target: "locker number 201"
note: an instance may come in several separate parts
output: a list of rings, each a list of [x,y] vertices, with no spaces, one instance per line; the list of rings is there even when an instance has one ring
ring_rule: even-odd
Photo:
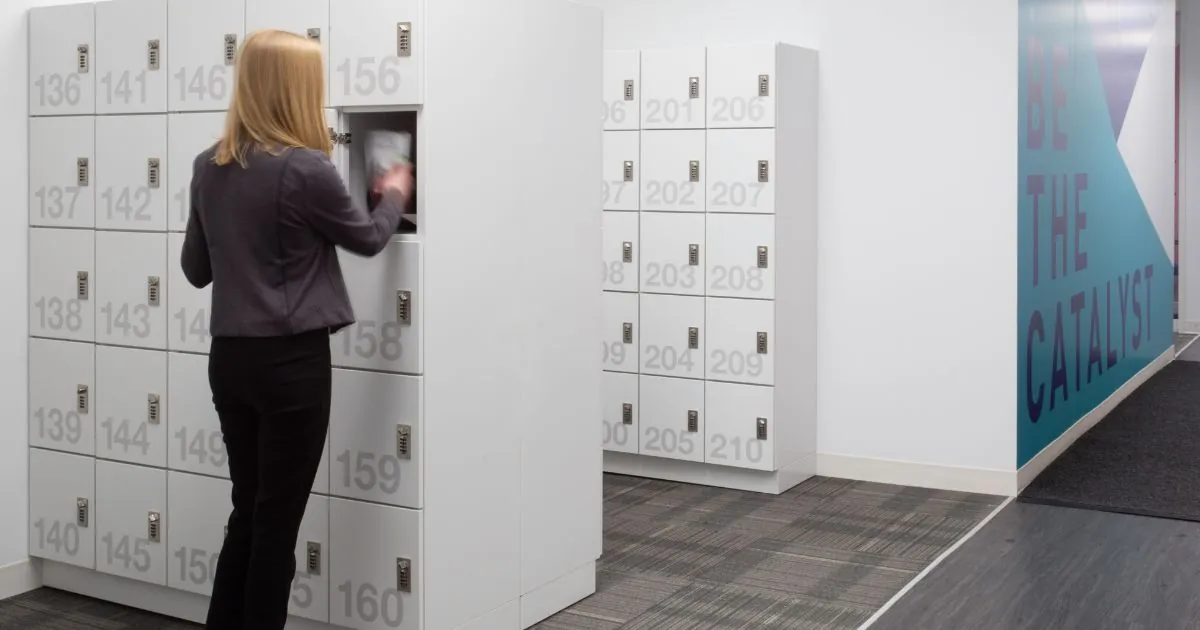
[[[357,94],[361,96],[368,96],[379,92],[386,95],[396,94],[401,87],[402,79],[399,67],[400,61],[399,57],[389,56],[381,59],[374,57],[363,57],[352,60],[347,59],[337,66],[336,71],[342,76],[343,94],[348,95]]]
[[[694,122],[696,118],[694,99],[686,99],[682,101],[675,99],[651,99],[645,102],[647,123],[660,123],[673,124],[681,121],[686,122]]]

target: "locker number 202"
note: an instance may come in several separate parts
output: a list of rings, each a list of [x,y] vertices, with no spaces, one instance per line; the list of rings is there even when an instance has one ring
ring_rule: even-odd
[[[354,94],[362,96],[369,96],[378,92],[387,95],[395,95],[402,85],[402,76],[399,68],[400,62],[399,57],[389,56],[381,59],[374,57],[361,57],[353,60],[347,59],[337,66],[336,70],[342,78],[343,94],[348,96]]]

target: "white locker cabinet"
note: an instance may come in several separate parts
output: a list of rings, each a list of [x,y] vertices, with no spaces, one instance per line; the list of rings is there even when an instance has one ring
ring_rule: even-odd
[[[423,103],[423,58],[422,3],[418,0],[332,0],[329,4],[330,39],[329,44],[329,91],[331,104],[338,107],[361,106],[416,105]]]
[[[762,385],[774,385],[775,303],[770,301],[710,297],[706,299],[706,379],[714,381],[723,381]]]
[[[704,298],[700,297],[644,294],[640,298],[641,348],[640,374],[703,379],[705,369],[704,360],[705,355]]]
[[[173,471],[168,473],[167,512],[167,537],[169,553],[167,559],[167,586],[173,588],[206,596],[210,595],[220,552],[223,545],[226,527],[232,509],[231,498],[232,483],[227,480]]]
[[[334,625],[362,630],[420,630],[422,626],[422,517],[421,512],[334,498],[330,500],[330,620]]]
[[[602,192],[604,210],[638,210],[640,201],[639,155],[640,151],[640,131],[612,131],[603,133],[604,150],[603,181]]]
[[[180,262],[185,234],[171,233],[168,237],[168,254],[166,263],[168,268],[167,297],[168,323],[167,346],[169,350],[207,354],[212,340],[210,330],[211,284],[203,289],[195,289],[184,276]]]
[[[638,373],[639,295],[631,293],[605,292],[603,297],[604,305],[604,329],[602,337],[602,366],[604,370],[618,372]]]
[[[168,353],[168,410],[167,415],[169,438],[168,465],[170,469],[228,478],[228,458],[218,417],[214,408],[208,378],[208,358],[204,356],[176,353]]]
[[[640,112],[641,90],[640,86],[641,70],[641,53],[636,50],[616,50],[604,52],[604,85],[603,89],[604,105],[603,119],[606,130],[612,131],[625,130],[639,130],[641,121]]]
[[[32,338],[29,342],[29,445],[87,455],[95,454],[95,364],[95,347],[91,344]]]
[[[97,346],[95,352],[96,385],[95,404],[96,442],[96,456],[100,458],[162,468],[167,466],[168,437],[166,420],[167,404],[167,354],[163,352],[107,346]]]
[[[199,153],[214,145],[222,136],[226,113],[211,113],[198,113],[170,114],[168,120],[167,186],[170,193],[168,219],[168,230],[176,232],[184,232],[190,211],[190,186],[195,160]]]
[[[700,296],[704,295],[706,247],[704,214],[641,213],[641,267],[639,276],[641,292]]]
[[[330,32],[329,23],[330,0],[245,0],[245,32],[247,36],[261,29],[273,29],[286,31],[300,35],[320,44],[325,71],[324,76],[328,82],[328,68]],[[326,89],[326,100],[330,96]]]
[[[90,457],[56,452],[33,448],[29,454],[30,495],[29,500],[29,555],[89,569],[95,569],[96,551],[96,539],[94,526],[95,486],[95,460]]]
[[[707,214],[708,248],[706,262],[707,295],[715,297],[730,297],[764,299],[774,299],[776,295],[775,217],[766,215],[747,215]]]
[[[29,128],[29,222],[31,226],[82,228],[93,228],[95,223],[95,122],[93,117],[74,117],[30,118]]]
[[[705,383],[706,429],[706,463],[766,471],[775,471],[774,410],[774,388],[751,385],[725,383],[709,381]]]
[[[605,291],[615,291],[636,292],[638,288],[639,229],[639,214],[635,212],[613,211],[604,211],[602,222],[603,235],[602,286]]]
[[[769,214],[775,212],[775,186],[773,177],[775,160],[775,131],[768,129],[750,129],[746,130],[708,130],[707,135],[707,189],[706,206],[708,212],[749,213],[760,213]]]
[[[97,460],[95,467],[96,485],[96,569],[101,572],[139,581],[166,586],[167,582],[167,471],[101,460]]]
[[[641,56],[641,68],[642,88],[641,111],[642,129],[704,129],[706,121],[705,109],[706,97],[706,51],[702,48],[643,50]]]
[[[602,446],[607,451],[635,454],[639,452],[639,383],[637,374],[605,372],[602,375]]]
[[[333,364],[338,367],[352,368],[411,374],[421,374],[421,303],[420,299],[421,263],[420,243],[397,240],[392,241],[379,256],[369,259],[338,249],[340,264],[357,321],[331,338]]]
[[[97,342],[134,347],[166,349],[166,277],[167,235],[118,232],[96,232],[97,271],[96,292]]]
[[[704,409],[705,382],[696,380],[659,377],[642,375],[639,381],[640,415],[640,453],[650,456],[696,462],[704,462]]]
[[[96,37],[98,52],[96,63],[96,112],[100,114],[165,113],[167,109],[168,70],[166,61],[167,31],[167,3],[160,0],[110,0],[96,3]]]
[[[227,108],[235,88],[234,70],[238,51],[244,39],[245,25],[245,0],[168,0],[168,48],[167,61],[169,72],[168,102],[170,111],[221,111]]]
[[[167,194],[165,184],[168,136],[167,115],[100,116],[96,120],[96,229],[163,232],[167,230]]]
[[[640,204],[643,211],[703,212],[705,208],[705,185],[707,169],[705,164],[706,132],[702,131],[646,131],[641,134]]]
[[[313,483],[312,492],[319,494],[328,494],[330,490],[330,437],[327,431],[325,443],[323,446],[320,463]]]
[[[417,377],[335,369],[333,373],[333,393],[330,429],[330,493],[337,496],[417,509],[422,507],[421,379]]]
[[[93,232],[82,230],[31,229],[29,233],[30,245],[29,333],[33,336],[65,339],[90,342],[95,340],[95,309],[94,300],[95,278],[95,236]]]
[[[33,8],[29,14],[29,112],[31,116],[60,115],[87,115],[95,113],[95,64],[96,60],[95,31],[95,3],[87,3]]]
[[[410,160],[416,168],[419,163],[419,129],[417,113],[413,111],[368,111],[347,113],[336,119],[338,133],[334,134],[335,146],[333,160],[336,166],[340,168],[352,199],[364,208],[372,209],[375,203],[372,192],[374,177],[368,170],[366,155],[367,139],[372,132],[380,130],[410,134]],[[413,198],[405,209],[405,215],[397,229],[397,233],[411,233],[416,231],[418,207],[417,201],[420,197],[420,179],[418,176],[414,186]]]
[[[737,45],[739,46],[711,47],[707,51],[707,125],[708,129],[731,128],[770,128],[775,126],[775,104],[776,86],[775,75],[777,47],[773,45]]]
[[[321,622],[329,622],[329,564],[328,551],[330,547],[329,524],[329,498],[312,494],[309,500],[299,533],[296,550],[296,570],[289,603],[289,613],[294,616]]]

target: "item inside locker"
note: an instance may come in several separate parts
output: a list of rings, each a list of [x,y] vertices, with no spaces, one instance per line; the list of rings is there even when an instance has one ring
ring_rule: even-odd
[[[417,117],[416,112],[371,112],[345,114],[350,138],[348,155],[349,163],[349,186],[351,194],[373,211],[380,198],[372,191],[374,179],[381,173],[405,161],[413,165],[415,178],[417,168],[416,135]],[[417,227],[416,185],[413,198],[409,200],[401,222],[397,229],[397,233],[416,233]]]

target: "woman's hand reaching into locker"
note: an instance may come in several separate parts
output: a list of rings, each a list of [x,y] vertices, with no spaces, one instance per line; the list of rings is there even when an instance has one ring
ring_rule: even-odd
[[[398,192],[402,195],[406,203],[411,199],[414,187],[413,169],[411,164],[404,164],[394,168],[386,174],[376,179],[374,189],[375,194],[384,195],[393,191]]]

